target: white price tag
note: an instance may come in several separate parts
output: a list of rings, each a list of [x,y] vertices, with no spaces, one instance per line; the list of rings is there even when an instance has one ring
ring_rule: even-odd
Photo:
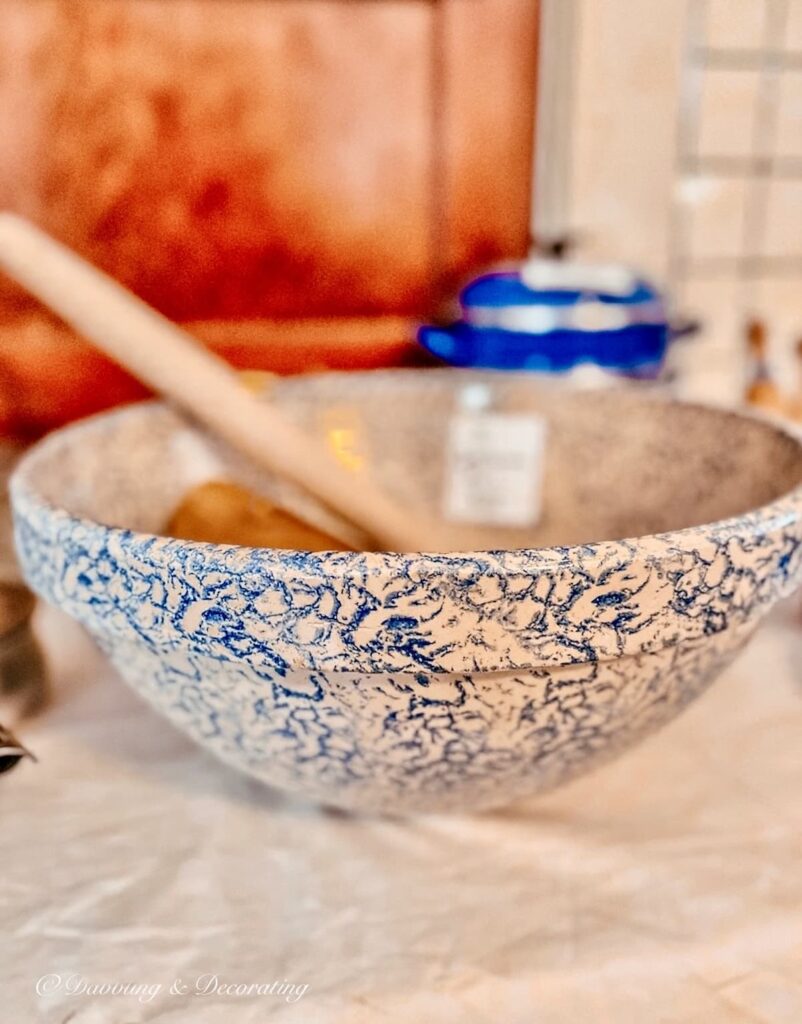
[[[540,517],[546,434],[546,420],[534,415],[468,411],[457,414],[451,421],[449,436],[444,497],[444,515],[454,521],[512,526],[533,525]]]

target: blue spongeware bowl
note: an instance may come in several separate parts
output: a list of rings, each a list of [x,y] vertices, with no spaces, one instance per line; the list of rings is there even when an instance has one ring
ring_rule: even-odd
[[[84,624],[129,683],[170,720],[227,763],[279,787],[334,806],[395,813],[429,810],[480,810],[549,788],[613,756],[676,716],[737,653],[773,603],[796,587],[802,575],[802,445],[769,424],[721,411],[611,392],[572,394],[542,388],[527,376],[485,375],[496,409],[537,412],[548,420],[543,515],[535,528],[493,530],[480,549],[443,554],[339,552],[319,554],[194,543],[158,535],[189,486],[225,474],[253,486],[252,470],[156,402],[93,418],[51,435],[28,453],[12,480],[18,555],[30,586]],[[299,378],[278,383],[270,396],[298,422],[345,450],[356,474],[368,471],[405,502],[412,497],[439,510],[444,470],[444,439],[463,386],[477,376],[446,370],[384,372]],[[303,499],[284,488],[280,497],[292,506]]]

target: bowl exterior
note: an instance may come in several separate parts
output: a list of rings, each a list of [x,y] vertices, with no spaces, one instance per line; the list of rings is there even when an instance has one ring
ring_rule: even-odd
[[[727,634],[711,642],[700,642],[623,659],[523,672],[458,674],[428,673],[364,674],[333,672],[258,673],[241,662],[208,658],[184,650],[158,649],[135,640],[121,644],[97,637],[124,678],[167,718],[225,762],[279,788],[328,805],[368,812],[483,811],[549,789],[605,762],[670,720],[709,685],[747,637]]]
[[[740,648],[772,603],[795,586],[802,570],[799,516],[787,510],[758,529],[748,517],[722,536],[696,535],[682,548],[636,541],[606,546],[603,553],[570,549],[557,563],[530,551],[464,556],[408,556],[401,562],[355,560],[350,575],[326,574],[303,556],[217,548],[131,534],[71,519],[19,493],[15,500],[18,549],[26,577],[39,593],[85,624],[125,678],[171,721],[226,762],[281,788],[328,804],[369,811],[480,810],[547,789],[594,767],[668,721],[699,694]],[[517,572],[503,564],[518,556]]]

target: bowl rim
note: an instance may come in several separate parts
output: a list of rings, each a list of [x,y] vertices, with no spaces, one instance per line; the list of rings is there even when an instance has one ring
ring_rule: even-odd
[[[228,576],[254,580],[265,594],[277,588],[288,597],[287,613],[295,622],[305,614],[311,588],[351,604],[353,593],[368,591],[376,614],[327,618],[323,611],[312,616],[327,629],[324,639],[309,642],[283,627],[284,616],[245,607],[233,613],[246,633],[258,620],[261,650],[253,655],[235,655],[256,671],[312,671],[368,674],[525,672],[650,654],[688,644],[703,645],[713,636],[729,632],[728,644],[739,643],[778,599],[793,591],[802,579],[802,482],[771,501],[741,515],[665,533],[560,547],[442,552],[297,551],[189,541],[105,524],[50,504],[30,481],[41,460],[102,420],[147,414],[140,403],[60,429],[38,443],[23,457],[11,480],[12,508],[24,572],[33,588],[83,622],[96,635],[122,636],[121,630],[135,629],[139,606],[133,594],[116,609],[126,622],[112,626],[83,584],[76,590],[68,578],[82,554],[105,551],[120,563],[120,571],[140,573],[142,564],[192,589],[199,578]],[[189,626],[165,611],[158,624],[146,627],[151,644],[186,644],[195,652],[218,660],[232,657],[203,622]],[[789,440],[802,453],[802,436],[761,418],[685,402],[674,402],[726,418],[749,419],[763,429]],[[625,602],[611,610],[592,596],[619,589]],[[483,598],[494,576],[505,598],[495,608]],[[520,627],[505,618],[511,602],[528,623]],[[408,589],[415,598],[406,619],[402,610]],[[422,606],[415,595],[423,594],[442,608]],[[707,581],[723,571],[726,585]],[[701,599],[687,607],[689,593]],[[573,608],[575,591],[582,608]],[[163,409],[165,402],[143,403]]]
[[[768,502],[740,514],[659,533],[630,535],[622,538],[574,544],[537,547],[468,549],[449,551],[309,551],[298,549],[257,547],[173,538],[168,535],[116,526],[72,512],[45,499],[31,481],[39,464],[69,440],[94,431],[100,423],[142,416],[147,409],[172,409],[168,402],[155,398],[100,412],[54,430],[24,452],[8,480],[13,510],[25,505],[59,521],[143,544],[164,540],[210,556],[239,552],[246,561],[259,560],[276,567],[287,566],[295,573],[304,565],[329,577],[345,579],[349,562],[359,563],[358,572],[399,571],[411,558],[437,561],[440,571],[450,562],[457,571],[467,563],[491,557],[514,575],[517,561],[527,563],[519,570],[529,575],[533,568],[558,569],[574,565],[579,554],[584,566],[606,563],[617,551],[638,547],[647,560],[665,554],[696,550],[700,534],[715,542],[725,541],[746,528],[761,533],[782,529],[802,517],[802,476],[798,484]],[[768,416],[657,395],[643,396],[628,390],[616,389],[643,403],[662,402],[729,420],[747,421],[780,438],[791,440],[802,457],[802,428],[776,422]],[[366,379],[377,374],[410,379],[424,372],[432,378],[461,370],[334,371],[280,379],[278,386],[289,391],[329,377]]]

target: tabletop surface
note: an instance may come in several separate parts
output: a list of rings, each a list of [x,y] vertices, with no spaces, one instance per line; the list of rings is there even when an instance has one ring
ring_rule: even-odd
[[[54,699],[48,711],[19,731],[39,758],[0,778],[0,987],[5,1021],[71,1024],[326,1022],[392,1022],[542,1024],[591,1021],[630,1024],[800,1024],[802,1009],[802,628],[786,616],[765,625],[738,661],[679,720],[616,762],[546,797],[489,815],[372,820],[309,807],[224,768],[172,728],[123,684],[76,626],[47,609],[38,622],[53,667]]]

